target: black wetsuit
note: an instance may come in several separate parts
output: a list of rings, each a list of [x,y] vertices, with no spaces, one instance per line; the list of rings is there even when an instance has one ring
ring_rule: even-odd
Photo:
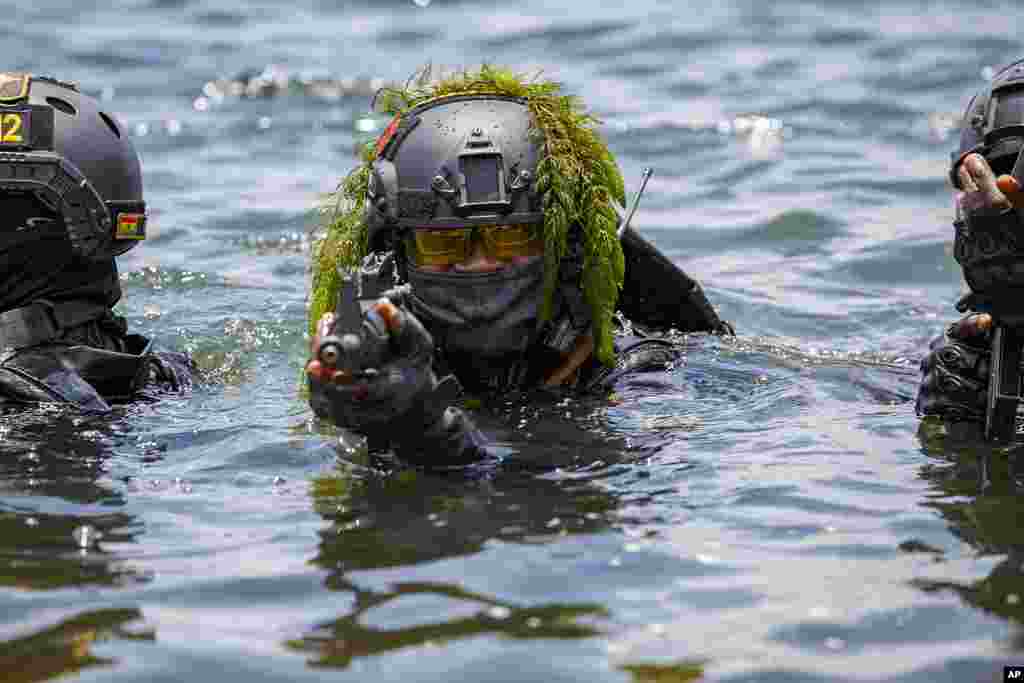
[[[0,299],[0,406],[46,402],[70,404],[89,412],[107,412],[112,403],[127,401],[144,395],[144,390],[180,389],[191,383],[192,365],[186,354],[153,350],[151,340],[141,335],[128,333],[124,318],[114,315],[111,308],[122,295],[113,259],[105,263],[81,264],[67,263],[57,275],[46,279],[41,276],[23,278],[32,281],[33,287],[8,288]]]
[[[182,389],[191,383],[192,365],[186,354],[152,350],[152,341],[141,335],[127,333],[124,319],[108,311],[104,316],[62,331],[52,341],[0,352],[0,406],[53,402],[73,405],[88,412],[108,412],[112,404],[150,396],[157,391]]]

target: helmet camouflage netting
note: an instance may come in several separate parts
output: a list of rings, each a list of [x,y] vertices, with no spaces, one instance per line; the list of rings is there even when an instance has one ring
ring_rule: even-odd
[[[505,69],[484,65],[479,70],[463,72],[440,80],[430,80],[430,69],[424,69],[402,88],[389,88],[378,93],[376,104],[381,111],[400,117],[412,108],[432,100],[461,95],[492,95],[518,97],[525,101],[540,150],[534,189],[542,197],[545,274],[545,295],[541,316],[544,321],[550,317],[560,261],[566,250],[570,227],[575,224],[581,228],[584,258],[581,286],[592,315],[596,357],[608,366],[614,363],[612,320],[624,276],[624,255],[616,232],[618,216],[611,201],[624,202],[623,178],[603,139],[595,129],[600,122],[585,110],[577,97],[562,95],[558,83],[521,76]],[[312,335],[318,318],[334,308],[341,282],[337,267],[356,267],[369,250],[368,234],[363,215],[372,165],[381,148],[375,140],[364,145],[361,164],[351,171],[322,205],[321,213],[328,217],[324,235],[314,249],[309,326]]]

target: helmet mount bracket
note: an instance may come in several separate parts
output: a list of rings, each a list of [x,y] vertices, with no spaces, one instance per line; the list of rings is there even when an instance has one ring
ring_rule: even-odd
[[[448,164],[443,165],[432,184],[433,189],[450,202],[458,215],[466,216],[483,212],[509,213],[512,207],[505,170],[504,158],[500,146],[487,135],[482,127],[474,127],[464,141],[456,160],[455,187],[448,181],[452,174]]]

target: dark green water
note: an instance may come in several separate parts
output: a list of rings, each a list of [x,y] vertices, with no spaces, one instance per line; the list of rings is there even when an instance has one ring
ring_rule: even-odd
[[[1013,2],[868,2],[582,3],[434,1],[254,3],[140,0],[4,4],[5,66],[75,79],[121,114],[143,159],[154,236],[121,261],[125,297],[119,307],[135,328],[196,356],[208,379],[187,396],[124,408],[114,417],[87,419],[52,409],[0,416],[0,680],[80,680],[723,681],[996,681],[1004,664],[1024,662],[1024,515],[1013,458],[920,425],[913,412],[918,363],[929,339],[951,318],[961,282],[950,252],[951,199],[944,177],[960,111],[991,68],[1024,55]],[[740,333],[737,340],[687,339],[685,359],[657,386],[631,386],[621,401],[531,403],[521,396],[481,408],[478,418],[504,448],[502,465],[468,475],[430,475],[373,463],[330,428],[316,427],[295,383],[303,363],[310,207],[351,165],[353,145],[381,124],[365,115],[373,79],[400,80],[428,60],[447,67],[488,61],[553,75],[591,103],[634,190],[643,166],[656,168],[635,225],[702,282],[710,297]],[[217,79],[245,73],[249,96]]]

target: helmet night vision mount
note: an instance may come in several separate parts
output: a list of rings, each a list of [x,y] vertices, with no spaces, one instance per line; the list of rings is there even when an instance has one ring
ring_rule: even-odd
[[[541,199],[533,188],[539,156],[525,99],[498,95],[459,95],[439,98],[413,108],[394,121],[380,140],[378,157],[373,161],[368,185],[365,219],[371,248],[378,248],[391,237],[393,231],[414,228],[453,228],[487,224],[494,225],[538,224],[542,222]]]

